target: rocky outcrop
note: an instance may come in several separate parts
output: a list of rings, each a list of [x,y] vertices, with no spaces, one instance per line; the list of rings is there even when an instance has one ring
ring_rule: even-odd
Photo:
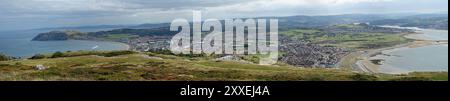
[[[56,41],[67,40],[69,39],[69,35],[65,32],[61,31],[51,31],[53,32],[42,33],[32,39],[32,41]]]
[[[45,70],[51,67],[46,67],[43,65],[36,65],[34,68],[37,70]]]

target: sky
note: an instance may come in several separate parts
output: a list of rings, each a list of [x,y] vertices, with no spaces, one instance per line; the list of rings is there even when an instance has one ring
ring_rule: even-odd
[[[0,0],[0,31],[40,28],[55,27],[87,26],[96,25],[125,25],[132,24],[155,23],[170,22],[175,19],[180,18],[191,19],[193,10],[202,11],[204,18],[212,18],[219,19],[245,17],[283,16],[304,15],[326,15],[349,14],[381,14],[404,13],[448,13],[448,0]]]

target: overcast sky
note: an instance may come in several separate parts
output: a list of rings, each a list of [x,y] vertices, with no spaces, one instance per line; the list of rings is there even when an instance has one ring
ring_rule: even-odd
[[[221,19],[235,17],[249,17],[272,16],[309,15],[324,15],[347,14],[372,14],[395,13],[440,13],[448,11],[448,0],[0,0],[0,30],[6,30],[25,29],[49,27],[75,26],[98,25],[135,24],[150,23],[169,22],[177,18],[190,18],[192,15],[192,10],[198,10],[203,11],[204,18],[216,18]]]

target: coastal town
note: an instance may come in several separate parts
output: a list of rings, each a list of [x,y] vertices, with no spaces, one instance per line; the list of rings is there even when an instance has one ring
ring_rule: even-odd
[[[280,40],[280,47],[279,49],[283,54],[280,55],[280,62],[286,63],[294,66],[303,67],[333,68],[337,66],[341,59],[352,52],[352,49],[344,47],[329,46],[323,44],[339,44],[338,40],[326,40],[315,42],[309,40],[315,37],[322,37],[326,36],[331,37],[337,37],[351,34],[358,35],[358,33],[383,33],[390,34],[409,33],[413,33],[412,30],[404,29],[399,29],[380,27],[372,26],[368,24],[364,23],[356,23],[352,24],[337,26],[332,26],[320,28],[318,32],[312,33],[303,33],[306,35],[313,35],[308,37],[302,36],[307,39],[294,39],[281,33]],[[156,36],[155,35],[149,36],[139,36],[123,38],[115,39],[113,41],[129,44],[131,50],[139,52],[155,52],[168,51],[170,47],[170,41],[172,36],[168,35]],[[367,46],[361,46],[359,47],[373,48],[377,48],[369,43]]]
[[[154,52],[158,51],[169,50],[170,48],[170,41],[171,37],[167,36],[157,36],[155,37],[145,36],[143,37],[139,37],[131,39],[125,39],[118,41],[120,42],[128,44],[130,46],[130,50],[141,52]]]
[[[48,41],[83,40],[93,42],[111,42],[117,45],[117,42],[128,45],[127,49],[122,48],[116,51],[112,50],[110,51],[96,50],[93,48],[102,48],[102,45],[88,45],[88,50],[72,51],[58,51],[47,54],[41,54],[37,53],[33,56],[27,57],[22,59],[0,54],[0,61],[5,61],[6,67],[17,66],[31,69],[37,72],[51,70],[61,68],[68,69],[74,69],[72,72],[78,73],[80,67],[85,68],[97,68],[101,69],[112,68],[114,73],[105,73],[110,74],[125,73],[120,71],[116,72],[115,68],[126,68],[133,69],[137,67],[152,71],[150,74],[141,74],[135,75],[135,81],[143,78],[146,80],[161,79],[157,77],[152,73],[157,73],[166,68],[179,69],[189,69],[184,66],[192,66],[201,70],[206,69],[202,67],[225,68],[239,68],[239,70],[254,68],[258,71],[270,68],[276,71],[285,67],[298,70],[317,71],[316,74],[321,75],[327,71],[338,72],[334,69],[350,73],[362,73],[356,77],[350,77],[350,80],[380,80],[380,78],[374,77],[369,75],[381,73],[400,73],[396,71],[383,70],[386,63],[387,65],[392,57],[397,58],[407,57],[411,55],[400,55],[383,52],[387,50],[401,48],[427,47],[431,45],[432,51],[438,51],[432,54],[439,54],[443,49],[433,50],[449,43],[446,39],[442,39],[430,41],[410,37],[417,37],[422,38],[421,34],[424,33],[415,29],[401,28],[400,26],[394,27],[390,27],[383,25],[374,25],[366,21],[356,21],[349,23],[342,23],[324,22],[316,23],[305,20],[307,27],[301,27],[305,22],[295,22],[298,17],[292,17],[281,23],[282,26],[288,25],[292,27],[281,27],[279,31],[279,52],[278,63],[269,66],[263,65],[258,65],[262,55],[242,55],[230,54],[218,55],[214,54],[210,55],[202,54],[197,55],[187,54],[173,54],[170,50],[171,39],[178,31],[171,31],[167,24],[157,25],[144,25],[137,27],[117,28],[105,30],[91,31],[86,31],[71,29],[51,30],[41,31],[44,33],[39,33],[30,41]],[[212,71],[191,72],[193,73],[179,72],[176,70],[174,75],[165,73],[161,74],[162,79],[165,79],[174,77],[193,78],[204,75],[214,75],[202,79],[208,79],[211,77],[224,77],[235,80],[234,76],[236,71],[224,71],[209,73]],[[270,78],[280,77],[284,80],[315,80],[318,78],[326,80],[321,76],[298,76],[299,78],[290,78],[290,76],[295,76],[302,73],[291,74],[287,73],[278,74],[271,72],[266,72],[272,76]],[[49,60],[57,62],[68,59],[85,60],[87,57],[92,58],[93,63],[98,63],[98,61],[110,61],[99,64],[82,63],[66,65],[50,64],[47,62],[33,62],[36,61],[45,61]],[[95,78],[100,76],[85,76],[91,80],[98,79],[107,80],[108,78]],[[429,31],[435,33],[448,35],[448,31]],[[92,71],[85,71],[89,74],[97,75],[96,69]],[[432,62],[422,63],[420,61],[416,62],[421,64],[434,63]],[[135,64],[136,60],[143,62]],[[120,78],[110,78],[108,79],[116,80]],[[317,17],[325,21],[326,18]],[[239,47],[246,47],[246,45],[239,45]],[[441,75],[442,72],[432,74]],[[291,79],[284,79],[283,75]],[[185,71],[198,70],[196,69],[190,69]],[[440,71],[446,69],[436,68]],[[204,32],[206,36],[210,32]],[[217,74],[224,75],[226,76],[217,76]],[[438,36],[438,38],[446,38],[444,37]],[[14,61],[24,61],[19,63]],[[104,73],[99,73],[98,75],[103,75]],[[407,59],[416,59],[414,57]]]
[[[291,22],[282,22],[282,26],[289,25],[293,27],[284,27],[280,29],[279,40],[279,50],[280,52],[278,62],[297,67],[314,68],[353,68],[357,71],[372,73],[374,70],[363,69],[372,63],[377,63],[384,60],[367,60],[364,65],[359,65],[362,63],[354,60],[361,59],[365,50],[381,49],[411,42],[414,41],[403,36],[410,34],[416,34],[415,30],[410,29],[386,27],[382,25],[373,25],[377,21],[356,21],[352,23],[344,23],[332,24],[324,22],[316,24],[322,26],[315,26],[301,27],[302,24]],[[67,40],[71,39],[80,40],[110,41],[123,43],[128,45],[130,50],[138,52],[149,52],[175,55],[170,52],[170,44],[171,38],[178,32],[170,30],[167,25],[150,27],[126,28],[102,31],[94,32],[62,31],[54,31],[46,33],[41,33],[32,40],[39,41],[62,40]],[[218,60],[238,60],[239,62],[246,61],[246,63],[256,63],[255,59],[246,60],[246,56],[230,54],[214,56]],[[288,20],[295,20],[290,18],[282,18]],[[205,36],[209,32],[204,32]],[[321,25],[323,24],[331,24],[329,25]],[[307,22],[313,24],[313,22]],[[300,28],[294,27],[299,26]]]
[[[281,55],[281,57],[280,61],[292,65],[302,67],[308,66],[309,67],[322,67],[331,68],[336,67],[336,65],[340,60],[343,57],[350,52],[349,50],[341,48],[333,47],[325,47],[315,44],[308,43],[295,41],[286,37],[281,37],[281,42],[280,51],[284,53],[286,53]]]

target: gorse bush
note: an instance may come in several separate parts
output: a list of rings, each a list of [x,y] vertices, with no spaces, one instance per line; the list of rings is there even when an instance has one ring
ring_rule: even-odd
[[[56,58],[65,56],[64,55],[64,53],[58,51],[59,52],[52,53],[54,54],[50,57],[52,58]]]
[[[111,51],[113,52],[109,52],[98,54],[97,55],[108,57],[112,57],[122,55],[133,54],[136,52],[130,51]]]
[[[42,59],[46,58],[46,56],[41,54],[37,54],[35,55],[28,59]]]
[[[431,78],[421,77],[402,77],[400,78],[392,79],[389,81],[432,81],[432,79]]]
[[[0,53],[0,61],[6,61],[11,59],[11,57],[5,55]]]
[[[375,81],[379,79],[375,76],[373,75],[372,75],[357,74],[351,77],[351,78],[357,81]]]

